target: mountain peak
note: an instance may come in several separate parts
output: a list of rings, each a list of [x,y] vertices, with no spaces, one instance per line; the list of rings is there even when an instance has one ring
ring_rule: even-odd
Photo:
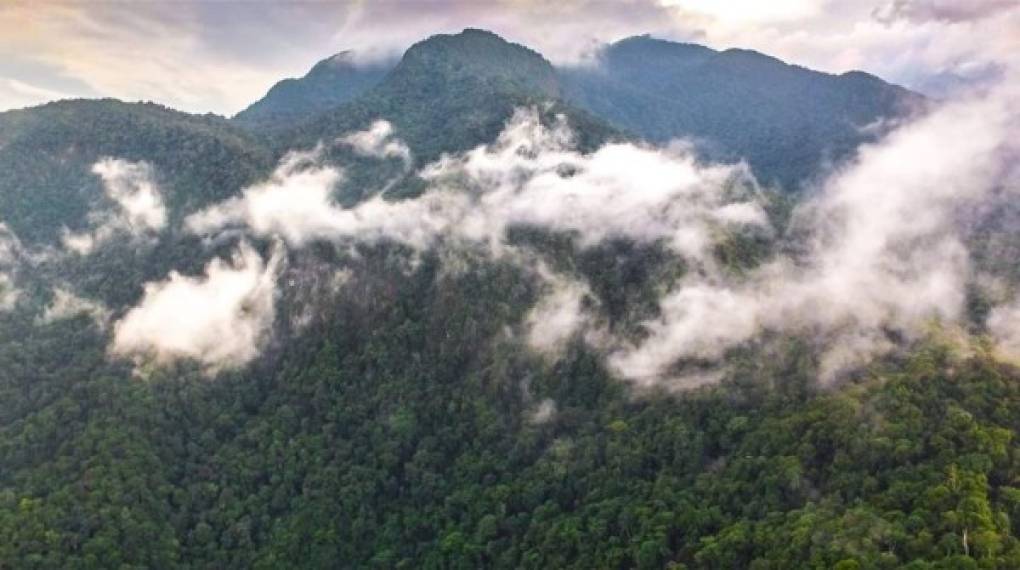
[[[654,66],[660,67],[664,66],[675,70],[677,66],[686,66],[700,63],[709,57],[718,53],[714,50],[698,44],[678,42],[656,38],[648,34],[625,38],[609,45],[600,53],[600,60],[604,64],[625,69],[637,66],[641,67]]]
[[[665,39],[655,37],[650,34],[642,34],[624,38],[615,42],[610,44],[610,48],[616,49],[631,48],[671,50],[689,50],[702,52],[713,52],[716,51],[700,44],[685,42],[681,42]]]
[[[306,75],[306,77],[314,74],[357,67],[355,60],[355,52],[351,50],[343,50],[316,63]]]
[[[463,81],[477,81],[496,86],[502,90],[546,97],[559,97],[559,90],[556,75],[552,65],[540,54],[522,45],[510,42],[492,32],[474,28],[466,28],[461,33],[434,35],[409,47],[393,74],[416,82],[428,78],[432,81],[448,84]]]
[[[362,63],[357,61],[355,51],[344,50],[318,62],[301,78],[283,80],[274,85],[264,97],[236,115],[234,119],[237,123],[249,128],[273,129],[292,125],[324,111],[348,102],[378,84],[393,67],[393,61]]]
[[[794,190],[823,166],[847,158],[854,148],[872,135],[863,134],[860,127],[887,117],[899,116],[918,96],[866,74],[852,73],[836,76],[785,63],[774,57],[749,49],[716,50],[703,46],[656,39],[649,36],[634,36],[609,45],[600,54],[597,68],[578,67],[563,73],[566,99],[621,128],[651,140],[664,142],[679,136],[697,139],[714,160],[746,160],[759,180]]]

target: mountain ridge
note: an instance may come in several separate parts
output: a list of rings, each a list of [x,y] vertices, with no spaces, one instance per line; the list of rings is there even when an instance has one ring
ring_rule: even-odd
[[[809,182],[820,169],[848,158],[859,143],[874,140],[875,133],[861,132],[865,126],[908,114],[924,103],[924,97],[860,71],[850,71],[837,75],[814,71],[753,50],[734,48],[719,51],[702,45],[657,39],[647,35],[629,37],[604,47],[590,65],[557,68],[532,49],[507,41],[492,32],[469,28],[457,34],[440,34],[415,43],[387,72],[377,71],[374,84],[361,83],[356,93],[341,83],[336,84],[343,97],[300,112],[302,128],[292,123],[266,127],[279,134],[304,130],[324,136],[351,122],[339,119],[345,105],[349,111],[381,102],[380,109],[395,95],[405,109],[436,96],[450,98],[452,90],[485,91],[490,98],[509,98],[524,102],[557,101],[604,121],[623,132],[658,143],[678,138],[696,141],[711,160],[734,161],[746,158],[762,181],[795,190]],[[272,92],[251,107],[282,105]],[[471,117],[469,107],[444,112]],[[285,85],[300,90],[302,79]],[[442,130],[444,121],[434,121],[432,125]],[[331,59],[325,59],[314,67],[325,66]],[[309,90],[322,89],[310,82]]]
[[[235,153],[261,155],[253,172],[266,172],[266,148],[278,159],[286,152],[367,127],[377,119],[391,120],[420,162],[434,161],[445,152],[461,151],[491,141],[517,107],[538,105],[548,120],[558,113],[570,116],[582,148],[592,148],[609,139],[627,136],[661,142],[677,137],[693,139],[711,160],[735,161],[745,157],[764,182],[779,180],[789,189],[801,184],[825,165],[850,155],[857,145],[874,137],[857,128],[885,116],[873,110],[871,92],[887,97],[885,109],[892,109],[900,92],[872,75],[855,71],[836,76],[806,70],[749,50],[717,50],[638,35],[615,43],[603,50],[599,69],[556,68],[537,52],[483,30],[469,29],[461,33],[434,36],[415,43],[399,61],[363,67],[352,52],[342,51],[316,63],[302,79],[281,81],[264,98],[230,120],[211,115],[191,115],[154,104],[132,104],[109,100],[71,100],[0,114],[0,138],[6,132],[7,157],[18,148],[17,130],[42,123],[32,117],[61,117],[61,125],[83,128],[66,134],[67,140],[86,141],[92,128],[104,132],[120,124],[144,129],[167,121],[193,131],[194,136],[218,138]],[[714,59],[739,68],[764,69],[794,78],[787,87],[767,89],[741,82],[739,96],[720,107],[714,93],[699,94],[699,84],[732,85],[734,72],[718,66],[702,69]],[[53,224],[75,227],[88,201],[73,195],[48,222],[14,224],[27,237],[42,237]],[[66,170],[66,159],[51,153],[36,153],[12,171],[31,175],[26,164],[35,164],[50,177]],[[813,92],[805,93],[804,84],[815,90],[821,76],[836,106],[812,105]],[[33,201],[12,202],[28,188],[23,180],[5,195],[8,211],[18,212]],[[757,110],[737,114],[734,106],[758,99]],[[66,188],[95,183],[68,175],[63,178]],[[274,111],[280,97],[292,107],[283,115]],[[210,196],[223,196],[230,188],[203,189]],[[831,85],[860,86],[861,92],[843,92]],[[799,98],[793,110],[782,101],[785,96]],[[398,193],[413,192],[412,185],[394,187]],[[110,143],[105,153],[127,147]],[[154,136],[138,131],[138,140],[149,140]],[[677,97],[676,88],[685,88],[688,95]],[[84,127],[103,116],[105,123]],[[811,123],[830,123],[828,130]],[[797,117],[810,111],[809,120]],[[693,82],[687,77],[699,69]]]
[[[444,153],[466,150],[493,140],[516,109],[529,106],[543,107],[543,115],[548,121],[558,114],[568,115],[576,124],[582,147],[589,148],[617,134],[616,130],[597,117],[559,98],[555,68],[537,52],[483,30],[469,29],[461,33],[432,36],[411,46],[392,70],[376,85],[357,98],[282,131],[273,140],[278,151],[311,146],[322,140],[329,140],[345,132],[364,129],[375,120],[384,119],[392,123],[419,163],[426,163],[437,159]]]
[[[301,121],[351,100],[378,84],[392,69],[396,62],[385,60],[366,63],[358,62],[353,51],[345,50],[319,61],[303,77],[285,79],[273,85],[264,96],[233,116],[232,122],[253,130],[282,128],[286,125]]]
[[[728,161],[746,159],[764,183],[777,183],[792,191],[810,181],[823,167],[847,159],[859,144],[874,139],[875,134],[865,134],[862,129],[885,118],[902,117],[923,105],[924,97],[860,71],[836,75],[810,70],[752,50],[733,48],[722,51],[637,36],[607,46],[598,56],[598,66],[561,69],[569,101],[627,131],[657,142],[686,137],[706,143],[711,159]]]

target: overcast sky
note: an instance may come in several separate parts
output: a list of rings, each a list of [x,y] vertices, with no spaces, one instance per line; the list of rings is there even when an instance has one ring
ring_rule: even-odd
[[[742,47],[759,50],[790,62],[834,73],[858,68],[939,97],[1005,75],[1020,51],[1020,0],[560,0],[545,2],[527,0],[288,2],[261,0],[89,1],[81,0],[0,0],[0,111],[67,97],[113,97],[129,101],[150,100],[191,112],[237,113],[283,77],[303,75],[317,60],[349,48],[370,59],[394,55],[428,35],[475,27],[488,29],[537,50],[558,65],[579,62],[601,44],[637,34],[701,43],[716,48]]]

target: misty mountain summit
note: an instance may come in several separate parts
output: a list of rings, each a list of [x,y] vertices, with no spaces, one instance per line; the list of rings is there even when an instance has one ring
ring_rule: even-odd
[[[248,129],[283,132],[305,123],[306,131],[320,137],[350,127],[352,118],[386,110],[391,120],[414,130],[424,120],[441,139],[452,138],[476,144],[491,135],[512,107],[499,102],[556,101],[601,121],[622,133],[662,143],[677,138],[694,141],[711,160],[746,160],[762,181],[795,190],[823,168],[846,159],[861,142],[873,140],[877,132],[866,127],[913,112],[925,98],[860,71],[833,75],[808,70],[753,51],[734,49],[719,51],[695,44],[673,42],[642,36],[628,38],[604,47],[592,62],[580,66],[556,68],[538,53],[483,30],[467,29],[458,34],[433,36],[412,46],[398,62],[360,64],[347,52],[319,62],[304,78],[283,80],[265,96],[233,119]],[[411,134],[412,147],[431,147]],[[466,130],[482,133],[481,138],[453,132]],[[458,116],[464,125],[448,120]]]
[[[411,46],[395,66],[377,85],[350,101],[291,125],[268,138],[281,149],[311,145],[349,131],[362,129],[378,118],[384,118],[400,130],[416,160],[426,162],[437,159],[443,152],[461,151],[493,140],[517,108],[538,105],[548,118],[562,113],[574,120],[582,146],[604,140],[617,130],[604,121],[559,98],[560,85],[554,67],[539,54],[523,46],[509,42],[490,32],[468,29],[458,34],[433,36]]]
[[[553,66],[538,53],[521,45],[509,42],[491,32],[475,29],[466,29],[458,34],[433,36],[414,45],[408,49],[393,73],[392,81],[406,81],[408,87],[414,86],[426,100],[435,91],[454,90],[465,82],[478,82],[490,85],[494,92],[515,93],[536,98],[557,99],[560,95],[560,88]]]

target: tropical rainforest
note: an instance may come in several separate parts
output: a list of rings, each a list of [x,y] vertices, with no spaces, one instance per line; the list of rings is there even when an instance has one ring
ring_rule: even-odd
[[[554,67],[538,53],[482,30],[425,38],[396,60],[362,65],[348,52],[322,60],[303,78],[285,80],[234,118],[187,114],[152,103],[73,99],[0,114],[0,569],[454,568],[1020,569],[1020,384],[1016,254],[1020,239],[1015,106],[992,93],[960,110],[860,72],[829,76],[747,50],[720,51],[641,36],[606,46],[596,67]],[[958,141],[951,157],[921,162],[904,159],[937,136]]]

